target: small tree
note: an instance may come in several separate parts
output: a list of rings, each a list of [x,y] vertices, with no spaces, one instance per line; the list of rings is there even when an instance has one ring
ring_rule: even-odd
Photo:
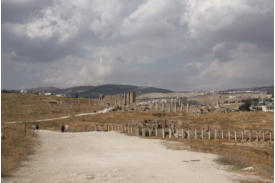
[[[248,107],[250,107],[252,103],[250,99],[242,101],[245,103],[243,104],[239,107],[240,112],[241,111],[250,111],[250,108]]]

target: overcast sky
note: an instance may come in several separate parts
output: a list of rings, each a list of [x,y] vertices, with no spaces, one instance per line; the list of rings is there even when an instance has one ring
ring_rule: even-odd
[[[256,86],[273,85],[274,65],[274,12],[274,0],[45,0],[41,1],[33,0],[2,0],[2,48],[1,53],[2,63],[2,88],[16,89],[45,86],[68,87],[82,85],[115,84],[129,84],[145,86],[153,86],[175,90],[192,90],[221,89]]]

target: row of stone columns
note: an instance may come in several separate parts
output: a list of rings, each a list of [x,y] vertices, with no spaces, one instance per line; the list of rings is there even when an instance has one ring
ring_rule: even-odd
[[[140,127],[136,125],[107,125],[107,131],[118,131],[120,132],[138,136],[152,136],[164,138],[177,138],[201,140],[218,140],[239,141],[243,142],[248,141],[257,141],[255,142],[264,141],[268,141],[273,142],[272,135],[272,131],[268,130],[263,130],[259,131],[253,130],[243,130],[239,131],[235,130],[211,129],[188,129],[180,128],[182,129],[176,128],[164,128],[144,127]]]
[[[179,105],[176,103],[153,103],[155,104],[151,104],[150,109],[155,112],[189,112],[189,104],[185,105],[183,103],[179,103]]]

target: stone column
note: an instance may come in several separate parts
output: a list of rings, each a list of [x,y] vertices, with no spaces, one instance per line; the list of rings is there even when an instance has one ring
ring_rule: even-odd
[[[159,112],[159,103],[157,103],[157,112]]]
[[[196,127],[194,132],[195,134],[195,139],[197,139],[197,132]]]
[[[136,135],[139,136],[139,129],[140,128],[136,127]]]
[[[184,129],[182,128],[181,130],[182,138],[184,138]]]
[[[169,139],[171,139],[171,128],[169,128]]]
[[[158,128],[156,126],[155,131],[155,135],[157,138],[158,132]]]
[[[204,138],[204,133],[203,135],[204,132],[202,128],[201,133],[201,137],[203,141]]]
[[[235,135],[235,141],[237,141],[237,138],[236,129],[234,133]]]
[[[215,130],[215,137],[214,137],[216,141],[217,137],[217,130],[215,128],[214,132]]]
[[[145,137],[145,134],[146,130],[143,126],[142,131],[142,136]]]
[[[230,130],[228,130],[228,140],[230,141],[231,138],[230,137],[231,133],[230,135]]]
[[[165,138],[165,130],[162,126],[162,138]]]
[[[224,137],[223,130],[222,128],[221,136],[222,140]]]

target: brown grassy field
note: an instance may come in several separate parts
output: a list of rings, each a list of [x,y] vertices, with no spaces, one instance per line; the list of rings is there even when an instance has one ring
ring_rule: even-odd
[[[13,171],[22,164],[21,163],[21,162],[27,159],[29,155],[33,153],[33,149],[35,144],[36,144],[36,134],[32,131],[28,129],[26,129],[26,136],[25,133],[25,125],[23,124],[12,124],[14,125],[3,126],[2,124],[2,136],[4,133],[4,135],[1,140],[1,165],[2,177],[9,176],[11,176]]]
[[[74,114],[82,112],[90,112],[104,108],[104,106],[98,105],[96,101],[87,99],[81,99],[65,97],[47,96],[43,95],[27,94],[3,93],[1,94],[2,98],[1,106],[2,108],[2,117],[1,115],[2,122],[15,121],[29,121],[33,120],[50,118],[54,117],[58,117],[63,115]]]
[[[3,129],[3,122],[8,121],[16,121],[42,119],[50,117],[55,117],[74,113],[87,112],[104,108],[96,103],[89,104],[87,100],[83,99],[79,105],[77,99],[64,98],[67,102],[59,104],[49,104],[49,100],[61,100],[62,98],[32,95],[28,101],[26,96],[12,96],[17,94],[4,94],[2,97],[2,133],[9,136],[2,141],[2,175],[9,175],[20,163],[24,159],[26,159],[26,155],[32,152],[32,147],[35,142],[33,134],[30,129],[32,122],[27,125],[27,134],[26,138],[23,134],[24,125],[4,125],[7,127]],[[88,131],[93,130],[95,124],[110,123],[127,123],[134,122],[138,120],[158,119],[177,120],[183,120],[186,127],[206,128],[209,126],[217,128],[229,129],[269,129],[273,131],[274,127],[274,113],[252,112],[219,113],[217,112],[202,114],[180,113],[156,113],[146,112],[142,113],[126,112],[111,112],[104,114],[99,114],[87,116],[75,117],[67,119],[39,123],[40,129],[60,130],[61,124],[69,124],[71,132],[78,131]],[[253,166],[256,170],[252,173],[269,178],[273,178],[273,168],[274,152],[273,143],[264,143],[257,145],[253,143],[238,144],[230,143],[225,143],[221,141],[211,141],[170,139],[176,141],[182,141],[189,146],[191,150],[213,153],[221,155],[219,162],[225,164],[232,164],[236,168],[232,171],[239,171],[242,167]],[[8,109],[14,106],[16,106],[15,109]],[[26,109],[29,113],[23,114]],[[20,147],[15,146],[20,143]]]

